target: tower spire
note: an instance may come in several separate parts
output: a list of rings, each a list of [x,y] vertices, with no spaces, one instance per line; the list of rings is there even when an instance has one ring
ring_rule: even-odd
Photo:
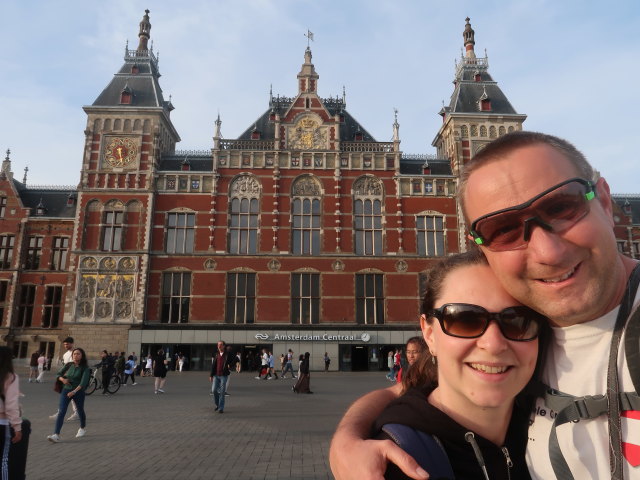
[[[139,44],[137,50],[138,52],[147,51],[148,49],[148,42],[150,35],[151,25],[149,19],[149,14],[150,10],[146,9],[142,21],[140,22],[139,39]]]
[[[468,58],[476,58],[474,50],[475,41],[474,38],[474,31],[471,26],[469,17],[466,17],[466,23],[465,28],[463,32],[464,46],[466,51],[465,56]]]
[[[317,92],[317,81],[319,77],[315,70],[312,60],[312,53],[310,47],[308,46],[305,51],[305,55],[304,56],[305,60],[300,71],[297,76],[299,85],[299,94],[304,93],[313,93]]]

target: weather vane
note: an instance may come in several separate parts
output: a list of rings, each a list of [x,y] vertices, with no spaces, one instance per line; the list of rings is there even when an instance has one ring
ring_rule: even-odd
[[[304,33],[305,38],[306,36],[308,40],[308,49],[310,45],[310,41],[314,41],[314,34],[309,29],[305,35]]]

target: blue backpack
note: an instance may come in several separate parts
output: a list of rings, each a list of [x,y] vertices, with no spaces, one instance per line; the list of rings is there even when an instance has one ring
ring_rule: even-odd
[[[418,464],[426,471],[428,472],[431,480],[454,480],[455,478],[450,462],[444,448],[438,438],[432,435],[414,429],[408,426],[399,424],[385,424],[382,429],[394,442],[415,459]]]

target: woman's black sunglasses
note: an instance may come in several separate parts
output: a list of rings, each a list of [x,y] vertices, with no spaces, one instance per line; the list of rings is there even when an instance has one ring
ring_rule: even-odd
[[[428,316],[437,318],[444,333],[453,337],[466,338],[477,338],[482,336],[486,331],[491,320],[495,320],[502,334],[506,339],[514,341],[532,341],[538,336],[542,322],[547,321],[546,317],[525,306],[508,307],[498,313],[490,312],[478,305],[461,303],[449,303],[428,312]]]

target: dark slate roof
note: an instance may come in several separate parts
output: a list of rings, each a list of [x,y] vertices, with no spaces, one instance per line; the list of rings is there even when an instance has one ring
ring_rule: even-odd
[[[155,56],[152,51],[138,52],[134,50],[128,50],[125,55],[125,63],[115,75],[111,81],[94,102],[92,106],[109,106],[128,107],[120,103],[122,90],[128,89],[132,95],[131,107],[161,107],[172,110],[171,103],[164,100],[161,88],[158,80],[160,76]],[[138,73],[131,73],[134,66],[138,69]]]
[[[163,154],[160,161],[159,170],[167,172],[176,171],[181,171],[183,163],[187,161],[190,167],[190,171],[211,172],[213,168],[213,159],[211,154],[195,153],[197,154],[168,154],[170,155]]]
[[[36,214],[36,208],[41,204],[46,210],[43,216],[48,217],[67,218],[71,219],[75,218],[78,194],[76,189],[66,189],[62,187],[40,188],[30,189],[20,182],[13,180],[21,200],[24,206],[31,209],[31,216],[37,218]],[[75,201],[70,205],[67,204],[70,194],[74,197]]]
[[[361,141],[366,142],[377,142],[355,118],[344,109],[344,102],[334,99],[320,99],[324,106],[328,111],[331,116],[341,112],[344,116],[344,122],[340,124],[339,132],[341,141],[353,141],[355,134],[359,131],[363,136]],[[250,140],[252,132],[256,129],[261,133],[261,140],[271,140],[275,138],[275,133],[274,122],[269,120],[271,111],[279,110],[282,114],[291,106],[293,99],[282,100],[282,97],[277,97],[277,100],[272,100],[270,109],[265,112],[244,131],[238,138],[238,140]]]
[[[430,158],[424,155],[417,155],[403,154],[400,161],[400,173],[408,175],[424,175],[424,167],[426,163],[431,171],[430,175],[452,175],[450,162],[446,159],[442,159]]]
[[[612,196],[617,205],[624,211],[624,208],[627,203],[630,206],[632,214],[632,224],[636,225],[640,225],[640,194],[613,194]]]
[[[455,88],[452,94],[449,106],[444,108],[447,112],[458,113],[518,114],[516,111],[498,85],[487,71],[488,65],[486,58],[478,59],[478,65],[471,64],[469,59],[463,58],[456,73],[455,84]],[[478,105],[480,99],[484,94],[491,101],[491,111],[485,112],[481,112]],[[480,75],[479,81],[475,80],[476,74]]]

